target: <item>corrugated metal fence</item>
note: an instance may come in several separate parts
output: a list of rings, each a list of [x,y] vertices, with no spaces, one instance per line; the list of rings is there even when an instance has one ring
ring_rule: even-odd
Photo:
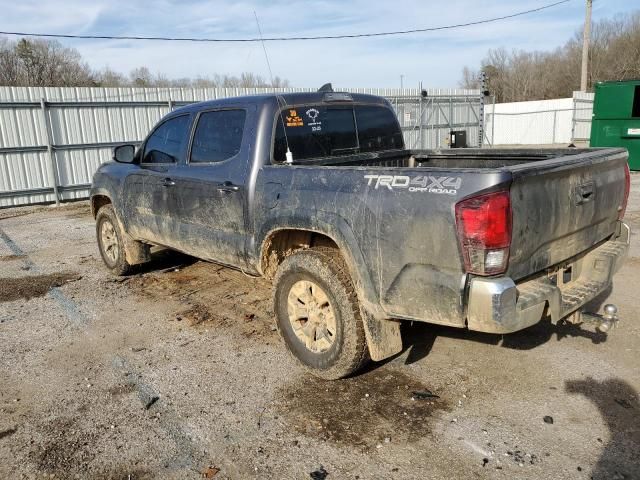
[[[109,161],[112,146],[122,143],[139,143],[156,122],[173,108],[194,102],[232,96],[274,92],[274,89],[254,88],[73,88],[0,87],[0,207],[86,198],[93,173],[101,163]],[[429,90],[424,97],[419,89],[370,89],[360,88],[347,91],[385,96],[390,100],[397,112],[404,132],[407,146],[414,148],[445,148],[449,130],[465,129],[471,145],[477,146],[480,132],[480,91],[466,90]],[[285,88],[277,92],[313,91],[313,89]]]

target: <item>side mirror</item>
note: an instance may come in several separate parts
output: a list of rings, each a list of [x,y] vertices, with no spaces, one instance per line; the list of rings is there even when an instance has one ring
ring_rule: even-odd
[[[124,145],[120,145],[113,148],[113,152],[112,157],[116,162],[123,163],[133,163],[135,156],[135,146],[130,144],[126,144]]]

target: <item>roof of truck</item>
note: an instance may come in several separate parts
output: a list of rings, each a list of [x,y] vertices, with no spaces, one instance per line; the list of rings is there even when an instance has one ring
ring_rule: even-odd
[[[347,92],[297,92],[293,93],[277,93],[261,94],[233,97],[229,97],[190,104],[175,110],[171,113],[197,111],[213,107],[236,106],[261,104],[274,102],[278,102],[283,106],[306,104],[325,103],[346,103],[351,101],[345,101],[343,96],[347,95],[351,98],[353,102],[382,105],[388,105],[388,101],[382,97],[373,95]],[[329,97],[333,96],[334,100]]]

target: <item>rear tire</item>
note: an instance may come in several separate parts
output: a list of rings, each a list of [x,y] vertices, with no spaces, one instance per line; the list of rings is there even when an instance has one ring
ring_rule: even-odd
[[[368,351],[360,308],[354,286],[343,258],[338,250],[326,247],[317,247],[298,251],[288,257],[279,265],[274,282],[274,307],[279,332],[293,356],[313,375],[329,380],[343,378],[362,368],[369,360]]]
[[[102,259],[109,270],[116,275],[124,275],[130,272],[132,267],[126,260],[125,246],[123,240],[123,233],[120,228],[120,224],[111,203],[100,208],[96,216],[96,231],[98,246]]]

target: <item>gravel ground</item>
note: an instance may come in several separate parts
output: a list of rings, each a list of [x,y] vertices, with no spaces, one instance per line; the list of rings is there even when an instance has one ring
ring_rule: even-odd
[[[633,234],[631,257],[616,278],[608,299],[619,307],[622,324],[607,337],[585,327],[540,324],[514,335],[493,336],[428,325],[404,325],[405,352],[350,379],[330,383],[311,378],[290,358],[275,332],[268,282],[171,252],[155,252],[153,262],[128,278],[114,278],[103,268],[96,246],[93,221],[86,202],[60,206],[0,210],[0,478],[86,478],[97,479],[210,478],[325,478],[332,479],[481,478],[640,479],[640,373],[640,315],[636,287],[640,282],[640,239]],[[640,232],[640,175],[634,175],[627,221]]]

